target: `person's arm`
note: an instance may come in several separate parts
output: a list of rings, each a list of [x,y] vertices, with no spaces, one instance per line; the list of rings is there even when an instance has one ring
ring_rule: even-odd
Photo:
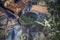
[[[5,7],[13,11],[16,15],[24,8],[27,3],[26,1],[28,0],[26,0],[21,2],[21,0],[19,2],[15,3],[13,2],[15,1],[6,1],[4,5]]]

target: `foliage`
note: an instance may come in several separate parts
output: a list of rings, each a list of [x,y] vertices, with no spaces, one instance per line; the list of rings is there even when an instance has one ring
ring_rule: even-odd
[[[35,21],[33,20],[35,19],[31,18],[25,16],[22,16],[22,20],[25,22],[30,23]]]
[[[51,26],[51,33],[50,31],[51,35],[51,40],[60,40],[60,28],[59,30],[60,26],[59,28],[60,24],[60,11],[59,13],[60,9],[60,1],[59,0],[55,1],[57,0],[52,1],[50,0],[45,0],[45,1],[47,4],[48,9],[51,14],[51,18],[48,20],[52,20],[49,22]]]

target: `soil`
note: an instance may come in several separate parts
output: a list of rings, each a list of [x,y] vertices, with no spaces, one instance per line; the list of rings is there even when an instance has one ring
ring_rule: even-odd
[[[33,10],[44,13],[48,13],[47,7],[46,7],[44,2],[42,3],[37,4],[39,5],[33,5],[31,9],[32,10]]]

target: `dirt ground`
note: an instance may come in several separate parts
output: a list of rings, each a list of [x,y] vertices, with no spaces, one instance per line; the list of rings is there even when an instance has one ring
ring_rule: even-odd
[[[31,9],[31,10],[35,10],[43,13],[48,13],[47,7],[43,6],[45,5],[44,1],[43,3],[39,3],[38,5],[33,5]]]

